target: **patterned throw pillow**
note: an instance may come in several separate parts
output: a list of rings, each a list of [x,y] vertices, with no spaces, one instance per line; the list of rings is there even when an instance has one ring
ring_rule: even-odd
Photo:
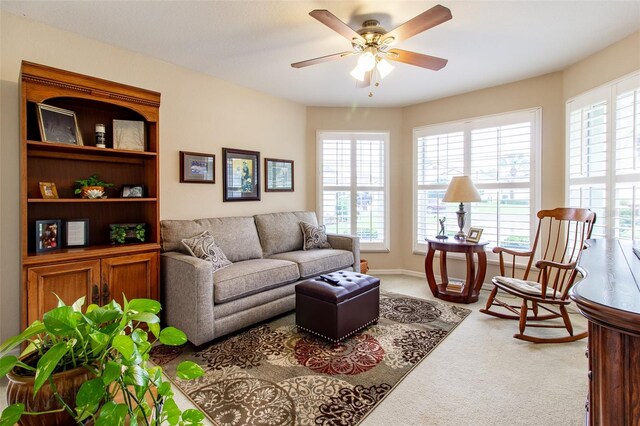
[[[332,248],[331,247],[327,240],[326,229],[324,225],[316,226],[306,222],[300,222],[301,227],[303,235],[303,249],[306,250],[317,248],[320,249],[328,248]]]
[[[182,239],[181,242],[191,255],[211,262],[214,270],[220,269],[233,263],[227,259],[227,258],[220,248],[215,244],[213,236],[208,231],[204,231],[203,233],[187,239]]]

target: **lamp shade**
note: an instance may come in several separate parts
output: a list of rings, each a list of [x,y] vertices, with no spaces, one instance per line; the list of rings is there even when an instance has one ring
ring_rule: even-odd
[[[468,176],[455,176],[451,181],[443,198],[443,202],[477,202],[481,201],[480,195],[472,181]]]

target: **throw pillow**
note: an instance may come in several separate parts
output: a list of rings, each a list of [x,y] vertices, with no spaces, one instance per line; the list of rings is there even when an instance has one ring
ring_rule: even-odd
[[[332,248],[331,247],[327,240],[326,229],[324,225],[316,226],[312,224],[305,222],[300,222],[301,227],[303,235],[303,249],[306,250],[317,248],[320,249],[328,248]]]
[[[186,248],[191,255],[211,262],[214,271],[229,265],[233,263],[228,259],[219,246],[216,245],[213,237],[209,231],[205,231],[200,234],[190,238],[181,240],[182,245]]]

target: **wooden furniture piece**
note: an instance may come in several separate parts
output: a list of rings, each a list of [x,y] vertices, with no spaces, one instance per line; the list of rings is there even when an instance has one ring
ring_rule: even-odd
[[[427,238],[428,249],[425,261],[425,272],[428,284],[434,296],[447,301],[459,303],[473,303],[477,301],[486,273],[486,268],[487,264],[486,260],[485,247],[489,242],[474,243],[453,239],[445,239]],[[464,253],[466,258],[467,271],[465,281],[460,292],[447,289],[449,282],[446,261],[448,252],[459,253]],[[440,250],[440,267],[441,283],[437,283],[434,275],[433,264],[435,252]],[[477,260],[478,268],[476,272],[476,262],[473,257],[475,252],[477,255]]]
[[[121,304],[123,292],[129,299],[136,297],[159,299],[159,187],[158,170],[160,93],[154,92],[24,61],[21,70],[21,92],[20,111],[21,127],[20,224],[22,281],[21,304],[21,327],[25,327],[57,304],[55,293],[68,304],[82,296],[86,296],[86,303],[104,304],[113,298]],[[88,243],[82,247],[65,248],[62,230],[58,230],[58,240],[55,249],[37,253],[35,222],[39,220],[60,220],[63,228],[66,220],[89,219]],[[47,142],[42,138],[37,111],[39,103],[75,112],[83,144]],[[144,123],[144,150],[114,149],[113,120],[126,120]],[[113,190],[107,189],[108,198],[86,199],[74,195],[74,181],[94,174],[116,186]],[[109,224],[127,224],[146,223],[145,242],[136,244],[111,244]],[[144,185],[146,194],[141,198],[120,198],[119,186]],[[39,182],[54,182],[60,198],[42,198]],[[96,147],[95,129],[98,123],[106,127],[106,148]]]
[[[575,335],[566,306],[571,303],[569,293],[578,273],[576,267],[585,246],[584,242],[590,235],[596,214],[587,209],[558,208],[551,210],[542,210],[537,214],[538,224],[532,248],[525,252],[499,247],[492,250],[500,256],[500,276],[491,279],[494,286],[484,309],[479,312],[502,318],[519,320],[519,332],[513,337],[536,343],[557,343],[577,340],[588,336],[586,331]],[[566,328],[568,335],[560,337],[541,337],[524,334],[526,327]],[[511,305],[496,297],[499,289],[521,299],[521,306]],[[523,272],[522,279],[516,278],[517,262],[519,256],[527,262]],[[562,324],[536,322],[562,318]],[[509,259],[510,275],[505,274],[505,257]],[[528,280],[530,273],[537,275],[534,281]],[[534,258],[539,259],[534,263],[538,272],[533,271]],[[548,313],[539,316],[540,308]],[[491,310],[495,306],[500,310]],[[509,313],[504,313],[505,308]]]
[[[589,394],[587,406],[587,425],[605,425],[609,426],[638,425],[640,421],[640,261],[632,252],[632,242],[609,239],[596,239],[587,241],[588,246],[579,262],[579,267],[583,268],[585,277],[571,289],[570,296],[575,302],[579,310],[589,321],[589,335],[587,355],[589,359]]]

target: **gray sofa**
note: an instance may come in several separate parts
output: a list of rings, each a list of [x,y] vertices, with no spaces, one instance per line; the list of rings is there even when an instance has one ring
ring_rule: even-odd
[[[284,212],[251,216],[214,218],[194,220],[161,220],[161,294],[164,324],[182,329],[193,344],[199,345],[247,326],[291,310],[295,308],[295,285],[302,280],[338,270],[354,270],[359,272],[359,241],[357,237],[328,234],[328,241],[332,248],[303,250],[303,236],[300,226],[301,221],[317,225],[316,212]],[[211,262],[190,255],[181,243],[181,239],[190,238],[205,231],[209,231],[232,264],[214,272]]]

